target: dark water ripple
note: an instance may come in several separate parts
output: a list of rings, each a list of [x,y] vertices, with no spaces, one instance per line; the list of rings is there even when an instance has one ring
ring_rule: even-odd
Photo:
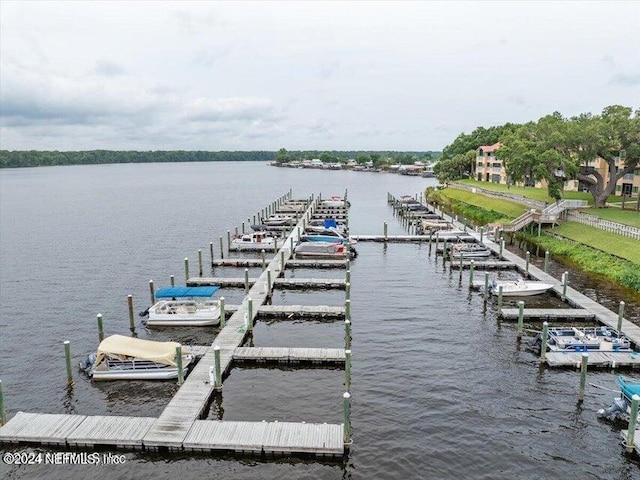
[[[481,293],[468,291],[466,271],[460,284],[458,272],[447,272],[423,245],[360,244],[352,268],[353,355],[352,400],[353,447],[346,460],[264,459],[223,456],[126,453],[127,464],[115,468],[0,465],[3,478],[214,478],[237,479],[428,478],[529,479],[640,478],[637,462],[624,456],[618,438],[620,428],[597,420],[595,411],[612,400],[614,393],[590,387],[583,404],[577,402],[578,376],[574,370],[555,371],[538,367],[535,356],[516,341],[514,324],[497,322],[495,304],[484,305]],[[386,204],[387,190],[397,195],[420,192],[431,180],[363,173],[276,169],[256,164],[227,164],[169,164],[68,167],[0,171],[0,370],[9,417],[19,410],[38,412],[158,416],[178,387],[172,383],[121,382],[94,384],[77,374],[74,389],[66,390],[62,340],[71,339],[75,362],[97,344],[96,313],[104,314],[106,333],[128,333],[126,295],[133,294],[136,312],[149,306],[148,281],[153,279],[157,287],[168,284],[171,273],[179,284],[184,281],[184,257],[190,257],[192,273],[197,270],[197,251],[202,248],[206,275],[243,277],[243,269],[207,266],[211,241],[218,257],[219,238],[293,186],[295,197],[321,191],[326,195],[341,194],[349,188],[352,233],[382,233],[383,221],[389,223],[389,235],[404,232]],[[343,370],[336,369],[251,368],[241,365],[226,380],[222,398],[213,399],[208,415],[210,419],[342,422]],[[293,320],[257,322],[251,342],[258,346],[343,347],[344,322]],[[627,318],[639,319],[637,298],[572,270],[570,283],[615,309],[622,298],[627,302]],[[217,328],[147,329],[137,323],[137,335],[146,338],[208,345],[215,338]],[[275,291],[274,304],[344,305],[344,291]],[[344,270],[287,270],[287,278],[343,278]],[[590,371],[588,381],[614,389],[615,377],[610,371]],[[526,299],[529,306],[563,306],[557,298]],[[244,294],[242,289],[223,289],[228,304],[238,303]],[[569,266],[552,261],[552,273],[558,277]],[[500,278],[512,278],[513,272],[499,272]],[[251,277],[261,270],[250,268]]]

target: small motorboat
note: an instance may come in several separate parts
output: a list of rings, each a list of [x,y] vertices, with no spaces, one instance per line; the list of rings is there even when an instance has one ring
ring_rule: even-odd
[[[550,351],[557,352],[580,352],[597,351],[620,352],[631,352],[631,342],[623,335],[619,336],[617,331],[607,326],[593,327],[579,328],[575,327],[565,328],[550,328],[548,332],[548,340],[547,344]]]
[[[608,418],[614,420],[618,420],[629,421],[631,410],[631,404],[633,395],[640,395],[640,381],[626,378],[618,374],[617,378],[617,382],[620,388],[620,398],[616,398],[611,406],[605,409],[598,410],[598,416]]]
[[[324,219],[315,219],[310,221],[306,228],[306,232],[322,232],[328,229],[334,229],[342,235],[346,235],[346,225],[331,218]]]
[[[263,231],[259,231],[236,236],[233,236],[229,246],[229,251],[241,251],[246,250],[253,251],[268,250],[276,250],[281,247],[284,242],[284,239],[280,239],[273,236],[269,232]]]
[[[491,250],[483,245],[475,243],[457,243],[447,247],[450,253],[453,258],[479,258],[488,257],[492,254]]]
[[[358,254],[353,248],[340,242],[305,241],[298,244],[294,249],[295,258],[301,258],[310,257],[317,258],[340,259],[354,257]]]
[[[320,201],[320,207],[331,208],[348,208],[350,205],[350,203],[339,196],[332,196],[330,200],[324,200]]]
[[[262,220],[262,224],[269,226],[287,226],[296,223],[296,217],[292,215],[282,214],[275,214],[263,219]]]
[[[342,234],[338,229],[331,227],[318,232],[304,234],[300,236],[300,242],[329,242],[333,243],[338,242],[343,243],[354,244],[358,242]]]
[[[158,289],[155,294],[156,299],[161,299],[147,310],[149,318],[145,322],[147,326],[205,326],[218,325],[220,321],[220,301],[210,299],[219,288],[215,286],[205,286],[203,287],[170,287]]]
[[[515,281],[499,281],[493,280],[489,286],[491,292],[495,295],[499,295],[500,286],[502,288],[502,296],[529,296],[538,295],[546,292],[554,286],[554,285],[538,281],[527,281],[520,279]]]
[[[99,346],[96,354],[89,355],[85,361],[80,364],[80,368],[96,381],[117,380],[162,380],[178,378],[178,369],[176,355],[176,347],[181,345],[176,342],[159,342],[118,335],[113,335],[104,339]],[[196,358],[187,348],[182,347],[182,365],[184,376]]]

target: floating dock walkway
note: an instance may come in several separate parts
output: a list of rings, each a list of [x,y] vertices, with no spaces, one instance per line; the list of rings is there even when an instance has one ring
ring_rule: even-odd
[[[249,279],[250,287],[241,304],[230,308],[232,313],[210,347],[198,346],[193,348],[201,357],[158,418],[120,416],[48,414],[19,412],[0,429],[0,442],[91,448],[100,446],[136,450],[166,450],[207,452],[224,451],[251,453],[264,455],[301,453],[322,456],[343,456],[350,443],[349,422],[350,394],[343,394],[346,424],[224,421],[202,420],[214,392],[223,388],[212,377],[212,370],[219,367],[222,379],[228,375],[233,361],[327,364],[341,365],[350,362],[350,351],[333,348],[266,348],[242,347],[257,317],[319,316],[336,319],[345,317],[345,307],[311,306],[263,306],[272,288],[347,288],[344,279],[283,279],[284,267],[321,268],[346,268],[347,261],[308,261],[292,260],[290,246],[297,242],[309,218],[322,216],[316,209],[318,201],[295,202],[301,206],[297,222],[281,248],[268,263],[259,277]],[[218,285],[248,287],[245,279],[231,279],[197,277],[188,279],[189,285]],[[262,266],[262,259],[257,265],[249,260],[212,260],[212,266],[238,266],[243,262],[248,266]],[[341,211],[331,209],[333,217]],[[290,198],[291,192],[277,201]],[[346,218],[346,211],[339,217]],[[273,276],[272,285],[267,284]]]

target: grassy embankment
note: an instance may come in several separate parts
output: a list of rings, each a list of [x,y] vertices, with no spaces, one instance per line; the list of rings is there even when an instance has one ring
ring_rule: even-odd
[[[542,237],[532,234],[521,233],[526,239],[557,256],[563,256],[586,271],[602,275],[625,287],[640,291],[640,251],[637,240],[604,231],[577,222],[565,222],[551,231],[544,231]],[[508,222],[523,213],[528,208],[513,201],[496,199],[479,194],[451,188],[441,190],[426,189],[429,201],[436,201],[447,209],[471,219],[480,225],[493,222]],[[566,239],[557,238],[553,235],[558,235]]]

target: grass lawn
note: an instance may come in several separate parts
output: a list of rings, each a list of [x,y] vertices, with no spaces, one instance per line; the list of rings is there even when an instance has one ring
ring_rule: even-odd
[[[442,190],[438,191],[439,194],[460,202],[479,207],[488,210],[492,210],[503,215],[508,218],[504,220],[509,222],[509,219],[513,219],[519,216],[528,209],[519,203],[485,196],[481,194],[475,194],[469,191],[452,188],[447,188]]]
[[[596,208],[588,209],[580,209],[581,212],[599,217],[603,219],[612,221],[640,228],[640,212],[631,210],[621,210],[620,208],[610,207],[612,208],[594,209]]]
[[[556,201],[549,196],[546,188],[523,187],[515,186],[510,186],[508,189],[506,185],[488,182],[482,182],[472,179],[457,180],[456,182],[472,186],[500,192],[511,193],[529,198],[538,201],[550,203],[554,203]],[[563,193],[563,198],[568,199],[586,200],[590,205],[594,204],[592,195],[588,193],[580,192],[567,191]]]
[[[630,238],[607,232],[599,229],[575,222],[563,222],[560,226],[553,229],[554,232],[560,235],[600,250],[628,260],[639,265],[640,265],[640,248],[638,248],[639,241]]]

